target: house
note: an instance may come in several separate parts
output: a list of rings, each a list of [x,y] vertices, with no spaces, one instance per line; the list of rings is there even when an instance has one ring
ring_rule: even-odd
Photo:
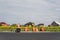
[[[4,22],[0,22],[0,26],[10,26],[8,24]]]
[[[60,26],[60,23],[57,21],[53,21],[51,24],[51,26]]]

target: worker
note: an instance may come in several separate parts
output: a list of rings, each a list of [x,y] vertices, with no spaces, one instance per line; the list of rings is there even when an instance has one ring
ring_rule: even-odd
[[[25,32],[28,32],[28,25],[26,25],[24,29]]]
[[[38,28],[35,28],[35,32],[38,32]]]
[[[21,26],[18,24],[17,24],[15,32],[20,32],[21,30]]]
[[[40,27],[40,31],[44,32],[44,26],[42,24]]]
[[[36,25],[32,24],[32,31],[35,32],[35,26]]]

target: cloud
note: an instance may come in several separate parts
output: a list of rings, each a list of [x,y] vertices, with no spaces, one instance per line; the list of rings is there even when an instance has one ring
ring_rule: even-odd
[[[42,22],[46,24],[50,23],[50,22],[55,20],[59,20],[60,14],[59,15],[60,11],[60,0],[0,0],[0,21],[5,21],[9,23],[22,23],[23,24],[30,21],[37,23],[35,24],[41,23],[42,23]]]

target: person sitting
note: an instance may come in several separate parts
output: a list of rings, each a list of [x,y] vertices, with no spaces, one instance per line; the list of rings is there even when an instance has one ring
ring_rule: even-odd
[[[17,24],[15,32],[20,32],[21,30],[21,29],[20,25]]]

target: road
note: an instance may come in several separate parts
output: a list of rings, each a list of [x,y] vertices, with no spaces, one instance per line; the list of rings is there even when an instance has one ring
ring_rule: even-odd
[[[0,32],[0,40],[60,40],[60,33],[58,32],[59,33],[53,32],[38,32],[36,33],[32,32],[34,33],[25,32],[17,33],[5,32]]]

